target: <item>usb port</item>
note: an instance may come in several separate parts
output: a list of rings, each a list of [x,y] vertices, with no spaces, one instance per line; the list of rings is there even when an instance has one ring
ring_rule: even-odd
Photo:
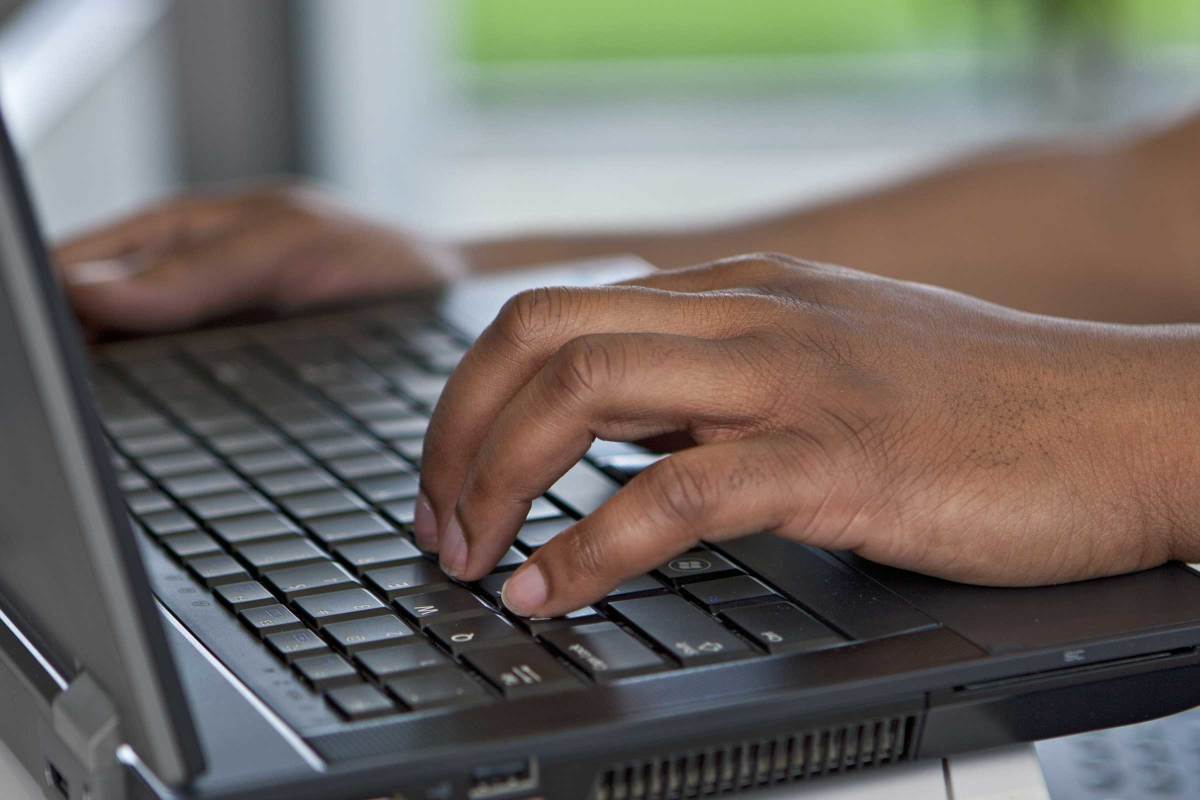
[[[519,795],[537,789],[539,781],[536,758],[514,760],[476,768],[471,772],[471,784],[468,794],[469,800],[501,800]]]

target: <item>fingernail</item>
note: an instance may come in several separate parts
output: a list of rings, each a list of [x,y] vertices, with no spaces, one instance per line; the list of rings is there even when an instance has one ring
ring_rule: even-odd
[[[140,271],[139,266],[128,260],[122,259],[107,259],[81,262],[67,267],[64,271],[66,280],[70,285],[83,286],[100,284],[126,280],[136,275]]]
[[[453,577],[459,577],[464,571],[467,561],[467,545],[461,524],[456,513],[448,524],[441,545],[441,567],[445,572]]]
[[[421,549],[427,552],[436,552],[438,548],[436,519],[431,504],[426,496],[422,491],[418,496],[415,506],[413,529],[417,544]]]
[[[520,569],[501,588],[501,601],[505,607],[515,614],[526,617],[530,616],[545,603],[548,595],[548,587],[540,567],[532,563]]]

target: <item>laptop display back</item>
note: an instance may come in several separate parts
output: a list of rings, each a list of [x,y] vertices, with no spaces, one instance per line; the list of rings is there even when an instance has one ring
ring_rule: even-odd
[[[52,272],[9,135],[0,120],[0,437],[0,603],[19,626],[26,626],[69,681],[84,669],[100,684],[119,710],[121,735],[161,778],[173,783],[185,780],[202,766],[197,741],[164,637],[161,617],[150,592],[137,546],[108,464],[108,451],[95,418],[84,379],[85,359],[77,328]]]

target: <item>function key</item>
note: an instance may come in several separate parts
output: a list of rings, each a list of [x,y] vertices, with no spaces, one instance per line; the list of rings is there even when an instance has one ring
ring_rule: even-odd
[[[512,699],[538,694],[569,689],[580,686],[580,682],[549,653],[530,642],[470,651],[463,656],[465,660],[501,691],[504,697]]]
[[[386,611],[387,607],[371,593],[361,588],[353,588],[298,597],[293,602],[298,611],[314,624],[322,627],[334,623],[359,618]]]
[[[490,701],[490,696],[481,685],[456,667],[424,670],[402,675],[387,682],[387,689],[409,708],[420,709],[453,705],[475,704]]]
[[[254,580],[236,583],[219,585],[214,590],[217,597],[227,606],[236,612],[253,607],[274,604],[276,601],[274,597],[267,589]]]
[[[242,610],[239,614],[240,618],[253,630],[262,635],[279,631],[284,631],[302,628],[299,618],[283,605],[276,604],[252,607]]]
[[[452,653],[456,655],[481,646],[489,646],[511,640],[521,640],[526,637],[504,618],[496,614],[476,616],[430,625],[427,631]]]
[[[342,651],[352,653],[367,648],[396,643],[407,638],[415,636],[413,630],[396,616],[388,614],[329,624],[324,627],[324,631]]]
[[[721,615],[772,654],[820,649],[845,644],[848,640],[796,606],[785,602],[727,609]]]
[[[385,567],[394,566],[423,559],[423,555],[409,540],[398,535],[393,535],[382,538],[351,542],[339,545],[335,549],[336,554],[354,569],[360,572]]]
[[[749,646],[709,616],[677,595],[656,595],[613,602],[609,605],[628,622],[665,650],[680,660],[684,666],[692,666],[743,657],[752,653]]]
[[[220,554],[203,556],[189,559],[187,565],[190,571],[202,582],[210,588],[220,584],[246,581],[251,578],[244,567],[231,556],[220,552]]]
[[[756,579],[746,575],[739,575],[730,577],[695,582],[686,585],[683,590],[684,594],[714,612],[718,607],[757,601],[761,603],[768,599],[778,597],[771,589]]]
[[[256,572],[263,572],[287,566],[324,560],[329,558],[308,540],[298,536],[241,545],[237,550],[238,555]]]
[[[451,586],[444,589],[425,593],[400,596],[394,600],[395,605],[423,628],[446,621],[479,614],[492,613],[482,601],[470,592],[458,586]]]
[[[357,653],[355,658],[374,678],[381,680],[399,674],[448,664],[447,657],[425,641],[412,640],[398,645],[368,650]]]
[[[630,676],[660,671],[668,667],[662,658],[636,639],[612,623],[602,622],[563,628],[546,633],[541,638],[561,653],[596,682],[607,682]]]
[[[327,653],[329,649],[323,640],[315,633],[306,629],[295,630],[271,634],[266,637],[267,644],[279,657],[288,662],[300,658]]]
[[[673,584],[679,584],[691,581],[736,574],[740,571],[722,556],[712,551],[701,549],[693,549],[669,561],[657,569],[658,574]]]
[[[348,720],[368,719],[395,712],[395,707],[391,700],[380,690],[367,684],[360,684],[331,689],[326,695],[327,700],[336,711]]]
[[[369,571],[364,576],[367,583],[390,601],[402,595],[424,592],[449,585],[449,581],[445,574],[428,560],[423,559],[402,565]]]
[[[328,653],[320,655],[300,658],[291,663],[299,675],[314,688],[319,690],[332,687],[359,683],[359,677],[354,667],[342,657],[334,653]]]
[[[309,564],[268,571],[264,576],[264,581],[277,593],[289,601],[303,595],[332,589],[353,588],[358,586],[358,581],[340,565],[330,561],[317,561]]]

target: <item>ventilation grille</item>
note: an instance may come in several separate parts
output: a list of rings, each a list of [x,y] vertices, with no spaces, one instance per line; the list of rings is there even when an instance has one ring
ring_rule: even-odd
[[[812,730],[773,738],[743,741],[720,747],[620,763],[602,772],[590,795],[591,800],[677,800],[723,795],[751,788],[787,783],[821,775],[891,763],[908,758],[916,722],[914,716],[889,718],[839,727]]]

